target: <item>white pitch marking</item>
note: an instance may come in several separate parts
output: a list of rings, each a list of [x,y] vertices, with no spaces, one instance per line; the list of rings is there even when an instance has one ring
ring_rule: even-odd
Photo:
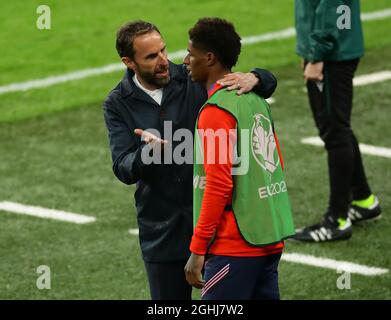
[[[360,142],[359,146],[361,153],[371,155],[389,158],[391,158],[391,150],[390,148],[374,146],[373,145],[361,144]],[[310,145],[319,146],[324,146],[324,142],[318,137],[307,137],[309,138],[305,138],[301,139],[301,143]]]
[[[107,65],[99,68],[93,68],[81,70],[64,74],[63,75],[53,76],[41,79],[32,80],[24,82],[18,83],[13,83],[8,85],[0,86],[0,94],[2,94],[10,92],[25,91],[37,88],[43,88],[51,86],[57,84],[85,78],[92,76],[100,75],[113,72],[124,69],[124,65],[119,63]]]
[[[139,235],[139,229],[130,229],[128,230],[129,234],[134,235]]]
[[[46,218],[74,223],[79,224],[84,224],[94,222],[96,221],[96,217],[83,215],[73,213],[50,209],[34,206],[29,206],[17,203],[5,201],[0,203],[0,211],[4,211],[9,212],[26,215],[42,218]]]
[[[366,276],[375,276],[384,274],[389,272],[388,269],[369,266],[354,263],[346,261],[341,261],[320,257],[316,257],[311,255],[307,255],[298,253],[283,253],[281,260],[285,261],[290,262],[324,268],[329,269],[333,269],[337,271],[343,271],[352,273],[359,274]],[[129,229],[129,234],[134,235],[139,235],[138,229]]]
[[[364,75],[356,76],[353,80],[354,87],[355,86],[362,86],[374,83],[381,82],[388,80],[391,80],[391,71],[385,70],[387,71],[382,71]]]
[[[276,103],[275,102],[275,98],[271,97],[265,100],[270,104]]]
[[[123,63],[116,63],[114,64],[110,64],[102,67],[85,69],[60,75],[16,83],[0,86],[0,94],[23,91],[39,88],[43,88],[57,84],[81,79],[85,78],[109,73],[125,69]],[[290,28],[258,35],[245,37],[242,40],[243,45],[251,44],[294,37],[296,35],[295,28],[291,27]],[[391,8],[362,14],[361,17],[363,21],[367,21],[384,19],[391,16]],[[182,59],[186,54],[187,50],[180,50],[169,54],[169,58],[173,60]]]
[[[373,276],[382,275],[389,272],[389,270],[384,268],[380,268],[358,264],[346,261],[341,261],[320,257],[315,257],[315,256],[296,253],[283,253],[281,260],[285,261],[318,267],[323,268],[332,269],[337,271],[341,271],[358,274],[366,276]]]
[[[253,44],[257,43],[284,39],[294,37],[296,34],[295,28],[291,27],[286,29],[268,33],[257,35],[245,37],[240,42],[244,45]]]
[[[368,74],[361,75],[354,77],[353,82],[354,87],[369,85],[370,84],[391,80],[391,71],[387,70],[384,71],[376,72]],[[307,88],[303,86],[303,92],[307,92]]]
[[[391,8],[389,8],[387,9],[364,13],[361,14],[361,19],[362,21],[381,20],[387,18],[391,16]]]

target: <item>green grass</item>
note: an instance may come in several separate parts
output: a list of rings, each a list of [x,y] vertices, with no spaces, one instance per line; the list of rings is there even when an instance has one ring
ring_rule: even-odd
[[[89,78],[43,89],[0,95],[0,201],[10,201],[97,216],[94,224],[79,225],[0,212],[0,299],[149,299],[148,287],[137,238],[128,234],[128,229],[137,227],[133,196],[134,187],[121,184],[113,175],[101,105],[106,93],[121,79],[122,72]],[[293,25],[292,11],[293,1],[251,1],[245,6],[239,1],[197,1],[170,2],[88,1],[47,2],[52,8],[52,31],[37,31],[35,25],[37,0],[23,5],[14,1],[2,5],[2,13],[11,19],[2,19],[0,27],[0,46],[4,49],[0,63],[0,85],[53,75],[84,68],[100,66],[117,61],[113,46],[114,32],[120,24],[128,19],[141,18],[156,22],[166,38],[170,52],[185,48],[188,28],[201,16],[219,15],[234,21],[240,33],[244,36],[283,29]],[[247,70],[255,66],[270,68],[277,76],[279,85],[272,108],[286,164],[286,175],[297,227],[319,220],[327,203],[328,187],[325,152],[320,148],[300,144],[301,137],[316,136],[298,64],[299,60],[294,53],[294,39],[244,46],[238,70]],[[391,208],[391,159],[364,156],[367,175],[374,192],[379,195],[384,213],[382,221],[365,223],[354,228],[353,238],[346,242],[315,245],[287,242],[286,252],[296,252],[387,268],[391,266],[389,250],[391,223],[388,213]],[[280,263],[280,284],[282,299],[391,299],[391,275],[368,277],[352,274],[350,290],[338,290],[335,283],[340,275],[333,271],[285,262]],[[356,88],[352,124],[361,143],[390,147],[388,109],[391,102],[390,81]],[[391,19],[364,23],[367,52],[358,69],[359,75],[391,68],[391,40],[385,36],[391,27]],[[52,290],[38,290],[35,285],[38,265],[49,265],[52,273]],[[362,1],[363,12],[389,7],[388,1]]]
[[[158,25],[165,38],[170,53],[187,47],[187,31],[200,16],[222,16],[234,22],[239,33],[244,37],[293,27],[293,0],[263,1],[255,0],[247,1],[245,7],[240,0],[230,1],[228,6],[224,0],[204,1],[183,1],[179,4],[175,1],[107,1],[80,1],[70,0],[66,2],[48,1],[52,12],[52,30],[39,30],[35,27],[36,15],[35,10],[40,2],[35,0],[25,4],[10,2],[3,4],[3,14],[13,18],[0,21],[0,47],[4,48],[0,62],[0,85],[30,80],[120,62],[114,47],[115,33],[119,26],[126,21],[139,18],[154,22]],[[54,113],[88,104],[100,103],[121,77],[122,72],[116,72],[111,74],[88,78],[54,86],[49,89],[40,89],[0,95],[0,122],[10,122],[32,118],[43,114]],[[244,46],[237,70],[248,70],[257,65],[273,69],[298,64],[300,59],[295,55],[295,38]],[[364,22],[366,48],[382,47],[390,42],[386,31],[391,29],[391,19]],[[361,9],[366,12],[384,9],[389,5],[386,0],[364,1]]]

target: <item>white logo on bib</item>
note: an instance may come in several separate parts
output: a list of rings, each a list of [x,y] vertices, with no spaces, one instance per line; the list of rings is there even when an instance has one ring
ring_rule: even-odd
[[[252,153],[257,163],[268,173],[272,175],[274,171],[278,168],[279,164],[279,157],[276,151],[276,143],[271,123],[268,118],[261,114],[257,114],[253,116],[254,121],[253,126],[251,132],[252,149]]]

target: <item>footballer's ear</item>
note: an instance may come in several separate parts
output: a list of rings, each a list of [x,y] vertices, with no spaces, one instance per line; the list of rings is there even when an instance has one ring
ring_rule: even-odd
[[[130,69],[134,70],[135,66],[135,64],[133,60],[128,57],[121,57],[122,62]]]
[[[207,52],[206,54],[207,66],[212,66],[217,62],[217,58],[215,54],[212,52]]]

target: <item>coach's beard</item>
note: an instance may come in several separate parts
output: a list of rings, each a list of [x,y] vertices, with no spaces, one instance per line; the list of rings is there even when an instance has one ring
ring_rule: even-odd
[[[159,72],[150,73],[148,72],[140,72],[140,75],[143,80],[149,84],[153,86],[155,86],[159,88],[166,86],[170,81],[170,76],[168,68],[167,70],[159,70]],[[161,76],[162,72],[163,74],[164,72],[168,72],[166,76]]]
[[[160,87],[163,87],[167,85],[170,81],[170,76],[168,72],[168,75],[166,77],[162,78],[154,78],[155,84]]]

